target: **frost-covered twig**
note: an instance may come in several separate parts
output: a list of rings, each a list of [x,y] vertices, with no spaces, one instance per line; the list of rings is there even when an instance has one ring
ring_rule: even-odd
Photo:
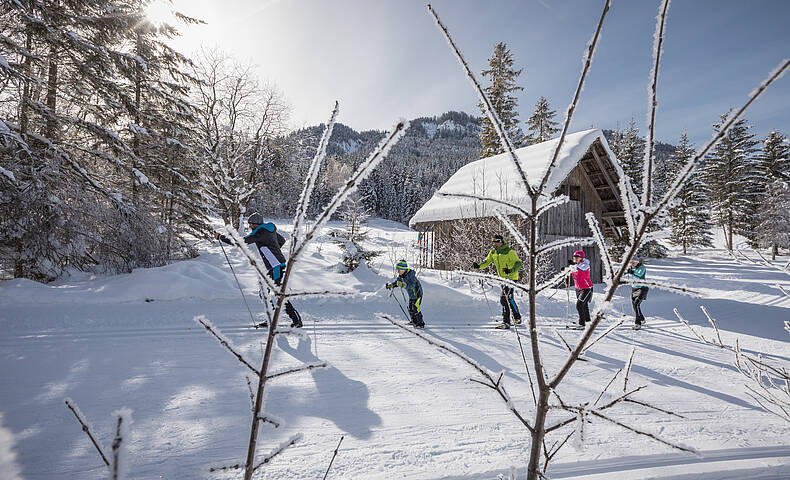
[[[593,340],[588,343],[585,348],[582,349],[582,353],[586,353],[592,346],[600,340],[605,337],[615,329],[623,324],[625,320],[621,319],[619,322],[611,326],[597,337]]]
[[[202,326],[219,341],[219,343],[235,356],[239,361],[257,375],[260,376],[260,372],[253,366],[239,353],[235,349],[231,340],[226,337],[203,315],[200,315],[193,318],[194,321]]]
[[[305,365],[300,367],[288,369],[277,371],[266,376],[267,379],[272,379],[284,376],[286,375],[298,373],[318,368],[324,368],[328,367],[328,362],[319,362]]]
[[[606,0],[603,10],[594,34],[588,45],[584,55],[582,71],[571,103],[568,107],[562,131],[550,162],[546,169],[537,192],[542,193],[546,186],[552,171],[556,164],[562,146],[573,117],[588,72],[591,66],[593,58],[601,33],[605,18],[610,8],[611,0]]]
[[[627,385],[631,368],[633,363],[633,359],[635,354],[636,347],[632,347],[626,367],[626,372],[624,377],[623,386],[623,392],[627,391]]]
[[[545,244],[541,245],[536,252],[538,254],[542,254],[554,250],[578,245],[581,246],[586,246],[595,244],[595,239],[588,237],[568,237]]]
[[[526,293],[529,292],[529,287],[506,278],[496,276],[484,273],[464,271],[462,270],[455,270],[451,273],[464,277],[471,277],[480,280],[484,280],[496,285],[505,285]]]
[[[740,118],[749,106],[758,98],[763,94],[770,85],[784,74],[790,66],[790,58],[782,60],[775,70],[770,73],[768,77],[762,82],[758,88],[751,92],[746,103],[737,110],[730,113],[719,129],[704,147],[698,151],[696,155],[685,164],[672,184],[662,198],[655,206],[655,211],[657,212],[662,210],[672,201],[687,182],[694,170],[702,161],[710,149],[714,147],[727,133],[730,129]]]
[[[327,469],[323,478],[323,480],[327,480],[326,479],[333,463],[338,453],[341,444],[345,436],[341,436],[341,437],[334,451],[334,452]]]
[[[493,105],[480,84],[477,80],[463,56],[451,37],[447,28],[441,21],[432,6],[428,3],[428,8],[434,19],[437,25],[444,35],[452,51],[456,57],[470,82],[478,95],[478,99],[486,115],[489,119],[500,140],[500,142],[504,150],[510,157],[529,196],[534,196],[534,189],[530,184],[527,176],[515,152],[515,149],[497,113],[496,109]]]
[[[99,454],[104,463],[109,467],[110,464],[106,457],[106,456],[101,447],[91,432],[89,423],[88,422],[78,407],[71,398],[67,397],[64,401],[67,406],[75,416],[80,424],[83,430],[89,438]]]
[[[292,234],[295,240],[291,242],[290,255],[292,257],[299,246],[299,241],[303,238],[302,233],[304,226],[305,219],[310,200],[322,162],[326,155],[326,151],[339,111],[339,104],[336,100],[334,108],[324,130],[315,155],[311,163],[307,173],[302,192],[298,201]]]
[[[761,354],[756,357],[744,353],[741,349],[737,338],[734,347],[723,342],[716,322],[709,314],[705,308],[701,307],[708,320],[713,327],[716,335],[716,339],[710,340],[693,329],[675,308],[675,314],[684,325],[703,343],[729,351],[734,354],[733,364],[737,371],[752,383],[745,386],[750,393],[747,393],[763,410],[790,422],[790,372],[784,367],[775,366],[764,361]],[[790,327],[786,321],[785,326],[790,333]]]
[[[604,281],[607,285],[611,283],[614,272],[613,263],[606,245],[604,237],[599,225],[598,221],[593,212],[589,212],[585,214],[588,225],[593,235],[594,240],[598,245],[604,267]]]
[[[564,194],[561,194],[554,198],[539,205],[537,211],[537,216],[539,216],[551,209],[569,202],[570,201],[570,197]]]
[[[319,297],[326,296],[343,296],[356,295],[358,292],[348,291],[336,291],[327,290],[323,291],[313,291],[289,292],[282,295],[286,297],[311,296]]]
[[[504,226],[508,230],[510,234],[521,247],[525,252],[529,252],[530,248],[528,242],[518,229],[507,217],[507,216],[498,209],[497,208],[494,212],[495,215]]]
[[[265,415],[261,414],[257,418],[262,422],[271,424],[274,428],[278,428],[284,422],[280,418],[270,414]]]
[[[294,262],[304,250],[305,247],[336,211],[357,189],[359,185],[376,167],[387,155],[389,151],[405,133],[410,123],[400,119],[384,137],[378,146],[347,180],[344,186],[339,190],[312,225],[304,234],[302,238],[292,240],[298,244],[291,254],[290,262]]]
[[[116,420],[115,435],[111,446],[112,452],[111,463],[110,467],[112,480],[124,480],[128,469],[126,456],[128,431],[129,426],[132,422],[131,410],[127,408],[123,408],[113,413]]]
[[[254,416],[254,409],[255,399],[251,380],[249,376],[245,376],[248,388],[249,393],[249,397],[251,405],[250,406],[252,412]]]
[[[488,202],[507,207],[515,210],[526,218],[530,218],[532,215],[522,207],[511,202],[491,197],[479,195],[459,193],[452,193],[437,191],[436,194],[441,197],[473,199],[477,201]]]
[[[599,395],[593,403],[592,405],[595,406],[600,400],[614,381],[615,381],[618,376],[622,371],[622,369],[618,369],[618,370],[613,376],[606,386],[604,387]]]
[[[663,439],[655,434],[641,430],[623,423],[592,409],[589,414],[597,417],[640,435],[648,437],[671,448],[690,453],[699,454],[695,449]]]
[[[265,464],[269,462],[278,455],[297,442],[302,440],[303,436],[302,434],[296,434],[284,442],[278,447],[273,450],[262,459],[253,469],[253,471],[257,470]]]
[[[429,344],[447,352],[457,357],[475,369],[485,378],[486,382],[470,379],[476,383],[479,383],[497,391],[508,408],[528,430],[532,431],[533,428],[528,421],[518,410],[501,384],[502,374],[495,380],[491,372],[484,368],[479,364],[452,346],[444,344],[422,332],[410,329],[405,327],[386,314],[377,314],[377,316],[386,320],[398,327],[420,338]]]
[[[647,137],[643,163],[644,170],[643,175],[642,199],[641,204],[645,207],[651,206],[652,192],[653,162],[655,143],[655,122],[658,103],[657,98],[658,77],[660,61],[666,26],[666,19],[669,6],[671,0],[663,0],[659,9],[654,36],[654,49],[653,54],[654,64],[650,76],[651,80],[648,89],[649,93],[648,126],[648,133]]]
[[[647,286],[693,297],[701,297],[702,293],[691,289],[684,285],[677,285],[643,279],[622,279],[617,283],[620,285],[634,285]]]
[[[569,277],[573,270],[571,266],[564,268],[548,280],[541,284],[537,286],[536,291],[538,293],[548,288],[556,286],[560,281],[565,279]]]

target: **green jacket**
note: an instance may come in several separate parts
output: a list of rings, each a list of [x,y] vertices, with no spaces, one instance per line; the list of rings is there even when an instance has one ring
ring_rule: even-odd
[[[495,265],[498,276],[509,279],[517,282],[519,278],[519,270],[524,266],[514,250],[509,247],[505,242],[502,245],[490,251],[484,261],[480,264],[479,269],[487,268],[492,263]],[[510,269],[510,273],[505,273],[504,270],[506,268]]]

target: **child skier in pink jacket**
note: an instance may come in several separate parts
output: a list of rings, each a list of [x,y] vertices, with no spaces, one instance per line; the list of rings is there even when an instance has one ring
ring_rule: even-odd
[[[571,327],[577,329],[583,329],[588,321],[590,323],[589,303],[592,297],[593,289],[593,284],[590,278],[590,262],[585,257],[583,250],[576,250],[573,255],[573,266],[572,275],[576,292],[577,299],[576,306],[579,316],[578,325]]]

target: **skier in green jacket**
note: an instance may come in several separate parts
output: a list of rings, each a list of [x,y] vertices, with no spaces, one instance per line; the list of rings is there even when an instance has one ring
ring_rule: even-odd
[[[502,235],[498,234],[492,236],[492,248],[485,259],[482,263],[473,263],[472,266],[476,269],[484,269],[493,263],[496,269],[498,276],[516,282],[519,278],[519,272],[523,265],[516,252],[505,243]],[[516,324],[521,324],[521,315],[514,299],[514,288],[503,284],[500,300],[503,310],[503,323],[497,326],[498,329],[507,329],[511,327],[510,318],[511,310]]]

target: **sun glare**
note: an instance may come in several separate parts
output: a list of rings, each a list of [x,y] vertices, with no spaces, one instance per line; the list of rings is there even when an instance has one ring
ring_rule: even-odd
[[[152,0],[145,8],[145,14],[148,20],[155,25],[159,25],[172,23],[175,17],[173,13],[173,7],[171,3],[163,0]]]

